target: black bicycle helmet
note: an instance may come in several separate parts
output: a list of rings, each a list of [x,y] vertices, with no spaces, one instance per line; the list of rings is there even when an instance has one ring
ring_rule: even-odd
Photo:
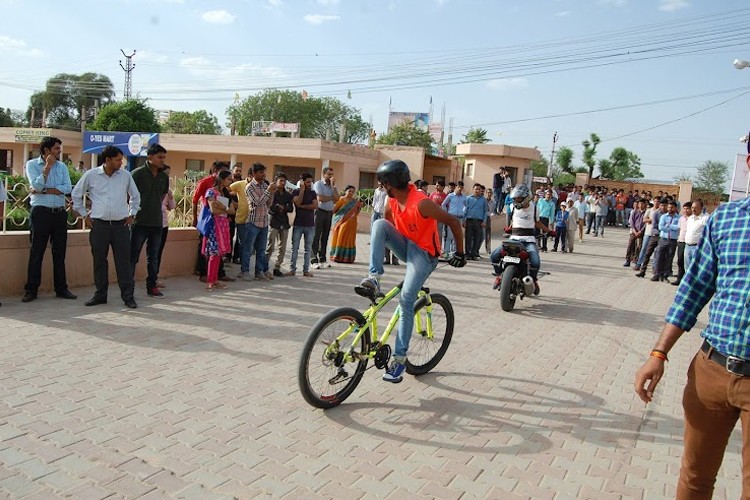
[[[390,160],[381,164],[378,168],[376,174],[378,181],[389,185],[398,189],[405,189],[408,185],[410,181],[410,173],[407,164],[401,160]]]

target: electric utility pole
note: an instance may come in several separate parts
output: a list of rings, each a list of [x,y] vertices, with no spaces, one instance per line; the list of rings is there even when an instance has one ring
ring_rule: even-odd
[[[121,49],[121,52],[126,59],[126,64],[124,67],[121,60],[118,62],[125,73],[124,100],[131,100],[132,90],[132,72],[135,66],[135,65],[132,61],[132,59],[136,53],[134,49],[132,54],[128,55]]]
[[[552,173],[554,161],[554,158],[556,143],[558,139],[558,135],[556,131],[553,136],[553,140],[552,149],[550,157],[550,159],[547,171],[547,177],[550,178],[552,177]]]

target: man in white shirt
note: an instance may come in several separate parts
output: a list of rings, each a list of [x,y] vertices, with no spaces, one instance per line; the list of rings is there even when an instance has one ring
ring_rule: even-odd
[[[96,291],[92,299],[86,302],[85,306],[94,306],[107,303],[108,285],[108,256],[111,245],[122,299],[127,307],[133,309],[138,308],[134,298],[134,275],[130,260],[130,227],[140,207],[140,193],[130,173],[126,170],[122,170],[123,154],[117,147],[110,145],[105,147],[101,154],[104,160],[104,164],[85,173],[78,182],[72,192],[74,210],[83,217],[91,229],[90,238]],[[84,202],[84,194],[91,202],[91,211],[87,211]]]
[[[691,262],[694,258],[699,244],[702,237],[704,228],[709,216],[703,213],[703,204],[701,199],[692,202],[692,215],[687,218],[685,236],[685,269],[688,270]]]
[[[333,212],[335,204],[340,199],[340,194],[335,184],[333,167],[327,167],[323,169],[323,178],[313,184],[312,190],[317,194],[318,207],[315,213],[315,231],[312,245],[313,256],[312,261],[315,269],[320,269],[324,267],[333,267],[327,260],[327,254],[328,240],[332,222]]]

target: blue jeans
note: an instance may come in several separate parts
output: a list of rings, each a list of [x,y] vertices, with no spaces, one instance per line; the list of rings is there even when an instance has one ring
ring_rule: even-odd
[[[636,264],[637,267],[641,267],[645,258],[645,256],[649,241],[651,237],[651,235],[646,234],[648,235],[644,235],[643,241],[641,245],[641,250],[637,259]]]
[[[133,275],[135,277],[135,271],[144,243],[146,244],[147,264],[147,279],[146,283],[147,289],[156,287],[160,264],[159,259],[159,250],[161,245],[162,233],[162,226],[148,226],[134,225],[131,229],[131,246],[130,259]]]
[[[494,199],[496,200],[496,204],[494,212],[498,214],[502,212],[505,196],[502,192],[502,188],[494,188],[493,191]]]
[[[623,208],[622,210],[618,209],[617,211],[616,209],[616,223],[624,227],[627,223],[627,219],[625,217],[625,211]]]
[[[430,257],[426,251],[404,236],[388,220],[380,219],[373,224],[371,235],[370,266],[370,275],[380,276],[384,274],[383,261],[382,257],[387,246],[398,259],[406,262],[406,271],[399,299],[400,317],[394,352],[394,360],[401,362],[405,361],[414,325],[414,305],[417,299],[418,293],[427,279],[436,267],[438,262],[437,257]]]
[[[684,267],[686,274],[690,266],[690,263],[694,260],[698,250],[698,245],[689,246],[691,245],[685,245],[684,263]]]
[[[541,263],[537,246],[535,242],[523,242],[526,251],[529,255],[529,273],[533,280],[537,281],[538,277],[538,273]],[[491,262],[496,266],[496,270],[499,272],[498,264],[501,262],[502,258],[500,254],[502,250],[502,243],[493,251],[490,257]]]
[[[625,227],[629,227],[629,220],[633,210],[633,208],[625,208],[625,214],[624,225]]]
[[[251,251],[248,247],[248,253],[246,254],[244,245],[246,237],[247,226],[248,224],[243,223],[241,224],[236,224],[236,233],[238,241],[240,246],[240,250],[241,272],[249,272],[249,263],[251,255]]]
[[[300,243],[303,236],[305,241],[304,246],[303,272],[308,272],[310,268],[310,264],[312,248],[312,243],[315,233],[315,226],[294,226],[292,232],[292,249],[290,269],[293,273],[296,273],[299,248]]]
[[[457,249],[456,244],[455,238],[451,229],[446,226],[445,229],[445,233],[443,237],[442,246],[441,246],[443,254],[450,256],[455,253]],[[464,217],[457,217],[463,225]]]
[[[247,223],[245,229],[245,235],[242,239],[242,263],[241,271],[245,273],[249,272],[249,265],[251,253],[255,252],[255,275],[263,274],[266,270],[266,258],[265,254],[268,236],[268,226],[263,227],[259,227],[252,223]]]
[[[606,224],[607,219],[607,215],[596,215],[595,220],[596,218],[596,222],[595,235],[599,235],[601,230],[601,234],[603,237],[604,233],[604,228]]]

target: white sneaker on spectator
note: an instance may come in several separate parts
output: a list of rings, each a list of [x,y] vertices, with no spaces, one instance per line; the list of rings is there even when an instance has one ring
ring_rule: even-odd
[[[322,268],[321,264],[317,263],[313,265],[313,269],[314,269],[318,270]]]

